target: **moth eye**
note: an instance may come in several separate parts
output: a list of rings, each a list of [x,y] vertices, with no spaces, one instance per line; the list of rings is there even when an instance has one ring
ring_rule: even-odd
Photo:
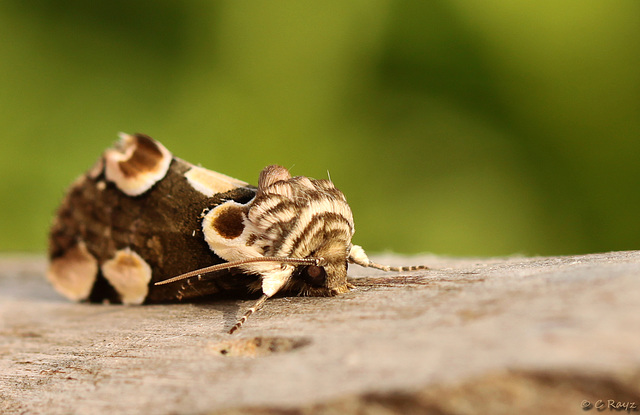
[[[312,265],[307,267],[303,275],[303,279],[309,284],[315,286],[324,286],[326,281],[326,272],[324,268],[320,266]]]

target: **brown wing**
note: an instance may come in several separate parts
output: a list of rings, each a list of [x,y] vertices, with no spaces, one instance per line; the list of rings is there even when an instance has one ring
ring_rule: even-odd
[[[174,301],[207,295],[225,290],[246,292],[257,277],[228,272],[217,275],[214,279],[192,281],[183,285],[154,286],[154,283],[189,271],[224,262],[211,251],[203,238],[201,227],[201,212],[231,198],[245,204],[255,196],[255,189],[239,181],[223,183],[228,177],[192,165],[173,157],[165,175],[148,190],[137,196],[127,196],[115,182],[107,180],[104,166],[109,164],[101,161],[72,185],[59,209],[50,233],[49,254],[51,261],[48,276],[56,288],[67,297],[76,300],[123,302],[132,304]],[[131,178],[128,170],[123,169],[123,177]],[[207,194],[206,189],[212,192],[229,189],[221,193]]]

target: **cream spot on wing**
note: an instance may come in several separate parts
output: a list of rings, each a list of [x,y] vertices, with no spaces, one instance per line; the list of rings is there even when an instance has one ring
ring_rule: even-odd
[[[247,241],[254,236],[252,230],[248,229],[246,218],[247,205],[240,204],[232,200],[230,200],[217,206],[209,211],[204,217],[202,221],[202,229],[205,240],[213,252],[218,256],[228,261],[235,261],[260,256],[260,254],[254,246],[247,245]]]
[[[220,236],[225,239],[235,239],[242,235],[245,227],[244,222],[244,213],[246,209],[244,205],[232,204],[225,204],[214,210],[214,215],[211,216],[211,228]]]
[[[103,264],[101,268],[104,276],[120,295],[121,299],[124,304],[142,304],[148,293],[148,283],[150,282],[152,274],[151,267],[135,252],[128,248],[117,251],[114,257]]]
[[[185,177],[190,185],[196,190],[208,197],[211,197],[216,194],[220,193],[224,193],[238,187],[243,187],[248,185],[248,183],[242,181],[217,172],[200,167],[195,166],[185,173]]]
[[[81,241],[66,251],[63,256],[53,259],[50,264],[47,273],[47,277],[56,290],[68,298],[75,301],[84,300],[88,298],[98,273],[98,266],[97,261],[88,251],[85,242]]]
[[[130,135],[121,133],[121,140],[115,148],[106,150],[104,154],[105,166],[105,175],[107,179],[115,184],[125,194],[131,196],[137,196],[146,192],[156,183],[165,177],[172,159],[172,155],[163,145],[149,137],[141,134]]]

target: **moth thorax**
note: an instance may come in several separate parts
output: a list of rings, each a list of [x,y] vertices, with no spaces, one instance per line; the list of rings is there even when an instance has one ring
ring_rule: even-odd
[[[259,195],[252,205],[248,214],[248,220],[256,231],[257,237],[256,243],[261,246],[264,255],[302,258],[315,255],[317,250],[332,240],[331,246],[343,246],[342,251],[350,244],[350,240],[353,233],[353,221],[350,209],[343,197],[337,197],[333,194],[320,189],[299,188],[292,186],[293,197],[284,196],[279,193],[267,193]]]
[[[277,255],[300,257],[316,256],[332,262],[336,259],[345,260],[347,255],[347,249],[350,244],[353,231],[349,220],[339,213],[329,211],[308,215],[304,215],[294,223],[291,230],[284,236]]]

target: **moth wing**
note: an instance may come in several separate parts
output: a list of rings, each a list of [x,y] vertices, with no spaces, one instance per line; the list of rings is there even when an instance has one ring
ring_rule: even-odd
[[[255,196],[256,189],[239,180],[196,166],[173,157],[163,177],[158,177],[157,168],[153,165],[153,175],[149,174],[134,183],[131,178],[136,169],[148,168],[150,158],[125,146],[137,143],[129,137],[120,152],[131,155],[132,166],[127,166],[128,159],[120,159],[117,164],[108,158],[114,149],[108,150],[97,164],[71,186],[57,213],[50,235],[49,254],[51,260],[48,275],[55,288],[69,298],[76,300],[123,302],[132,304],[173,301],[219,292],[226,287],[240,286],[248,282],[232,272],[221,273],[216,282],[190,283],[194,286],[181,293],[175,286],[154,286],[155,282],[224,261],[212,252],[204,239],[201,227],[201,214],[206,209],[210,209],[230,199],[244,204]],[[130,189],[142,183],[148,187],[150,177],[154,181],[149,188],[133,196]],[[123,175],[111,174],[107,178],[105,166],[123,167]],[[120,175],[130,181],[122,185],[117,181]],[[143,147],[154,149],[145,138]],[[235,280],[228,283],[220,282],[225,279]]]

